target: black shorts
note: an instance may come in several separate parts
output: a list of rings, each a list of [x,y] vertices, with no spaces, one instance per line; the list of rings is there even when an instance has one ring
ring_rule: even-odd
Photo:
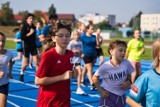
[[[9,83],[5,84],[1,86],[0,87],[0,93],[5,94],[7,96],[8,95],[8,91]]]
[[[75,67],[76,66],[82,65],[79,63],[75,63]]]
[[[17,49],[17,52],[23,52],[23,48],[19,49]]]
[[[105,55],[103,53],[103,52],[102,48],[96,48],[96,55],[97,57]]]
[[[28,58],[29,58],[30,53],[32,56],[39,54],[38,53],[36,48],[23,48],[23,55]]]
[[[93,63],[94,59],[97,59],[94,57],[88,56],[84,56],[83,59],[85,64],[89,63]]]

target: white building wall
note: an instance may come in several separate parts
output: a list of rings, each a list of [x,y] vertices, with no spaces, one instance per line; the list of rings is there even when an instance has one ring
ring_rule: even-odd
[[[160,14],[142,14],[141,17],[141,22],[140,27],[141,25],[141,30],[142,32],[147,31],[160,33]]]
[[[109,21],[109,23],[111,26],[115,26],[116,22],[116,16],[114,15],[105,15],[107,16],[103,15],[101,15],[97,14],[99,15],[93,14],[86,14],[78,18],[78,22],[79,21],[85,24],[85,25],[89,24],[89,21],[92,21],[94,25],[95,24],[102,22],[106,20],[107,21]]]

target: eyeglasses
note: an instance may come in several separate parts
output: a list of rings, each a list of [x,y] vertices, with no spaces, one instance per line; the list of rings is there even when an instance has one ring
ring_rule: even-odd
[[[56,34],[56,36],[60,38],[64,38],[64,37],[68,39],[69,38],[72,36],[69,34]]]

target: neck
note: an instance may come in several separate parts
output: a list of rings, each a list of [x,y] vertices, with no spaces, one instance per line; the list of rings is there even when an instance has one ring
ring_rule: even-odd
[[[86,34],[87,36],[91,36],[93,34],[87,33]]]
[[[160,64],[159,66],[155,68],[158,73],[160,73]]]
[[[56,52],[61,55],[65,55],[66,53],[66,49],[62,49],[58,47],[55,47]]]
[[[119,66],[120,64],[121,63],[116,60],[112,59],[111,58],[110,63],[114,66]]]

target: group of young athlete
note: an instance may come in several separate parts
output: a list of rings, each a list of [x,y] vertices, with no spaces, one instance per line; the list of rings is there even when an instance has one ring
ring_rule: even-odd
[[[87,74],[91,87],[90,89],[93,91],[96,87],[99,92],[101,97],[100,96],[99,106],[104,107],[125,107],[126,103],[133,107],[160,107],[160,94],[158,81],[160,83],[160,39],[157,39],[154,43],[152,48],[153,64],[153,68],[146,72],[141,75],[141,66],[140,62],[142,54],[145,52],[144,47],[144,40],[141,38],[139,29],[134,31],[134,38],[127,43],[123,41],[119,40],[115,40],[110,42],[108,48],[108,52],[110,56],[110,60],[104,62],[103,52],[101,47],[103,39],[100,35],[101,30],[97,28],[97,35],[93,35],[94,29],[93,25],[89,24],[89,25],[85,27],[84,23],[80,23],[78,28],[72,32],[71,27],[63,24],[58,21],[58,17],[56,15],[52,15],[49,17],[50,21],[50,24],[46,26],[39,37],[40,41],[43,41],[43,48],[39,57],[37,52],[36,39],[37,31],[34,25],[34,15],[29,13],[26,17],[26,23],[21,27],[19,40],[16,40],[22,42],[23,48],[23,56],[22,67],[20,71],[20,81],[24,82],[24,72],[25,68],[29,65],[29,57],[31,53],[36,69],[35,84],[39,85],[39,89],[36,107],[70,107],[70,78],[77,78],[77,94],[83,94],[85,93],[80,86],[86,86],[85,81],[85,75]],[[4,48],[6,40],[5,35],[0,31],[0,107],[5,107],[7,99],[9,82],[9,78],[13,78],[12,73],[12,66],[15,60],[12,53]],[[99,67],[92,76],[93,71],[92,68],[96,60],[97,56],[100,58]],[[130,88],[130,92],[126,100],[125,92]],[[84,62],[83,70],[81,67],[81,58]],[[101,77],[102,79],[102,83],[98,82]],[[72,41],[71,39],[72,34]]]

